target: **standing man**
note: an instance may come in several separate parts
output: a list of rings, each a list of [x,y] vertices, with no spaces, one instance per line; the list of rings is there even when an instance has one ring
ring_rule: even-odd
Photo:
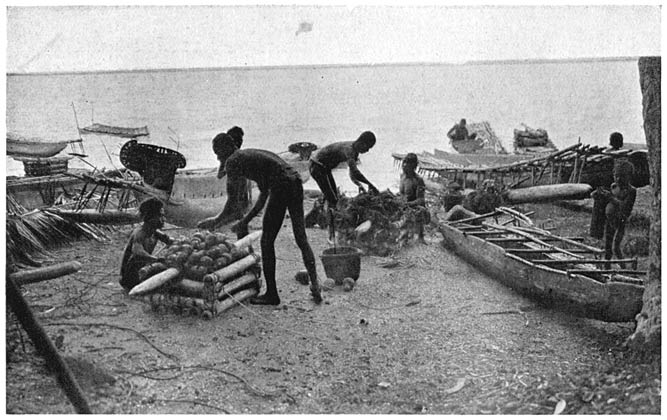
[[[622,159],[616,161],[613,172],[614,182],[611,186],[611,191],[600,189],[595,191],[594,194],[605,196],[607,203],[605,207],[605,212],[606,220],[604,228],[605,255],[605,259],[609,260],[615,255],[617,259],[622,259],[621,245],[624,235],[626,222],[632,211],[636,198],[636,188],[629,184],[635,167],[627,160]],[[610,263],[606,263],[605,268],[610,269]],[[625,263],[620,263],[621,268],[625,267]]]
[[[239,239],[247,235],[249,222],[266,206],[262,228],[261,246],[263,270],[267,287],[266,293],[251,300],[253,304],[278,305],[280,300],[276,284],[275,272],[276,264],[274,243],[282,224],[287,210],[289,210],[295,240],[301,251],[303,260],[309,275],[313,299],[318,303],[322,302],[321,291],[317,276],[315,258],[306,236],[303,207],[303,190],[302,181],[297,171],[275,154],[266,150],[254,149],[239,150],[233,138],[229,135],[214,144],[214,150],[220,162],[218,178],[227,177],[228,199],[221,213],[217,216],[205,219],[198,223],[199,228],[212,229],[240,219],[231,229],[237,233]],[[240,199],[248,179],[257,183],[260,193],[258,200],[249,213],[244,216],[245,209],[240,205]]]

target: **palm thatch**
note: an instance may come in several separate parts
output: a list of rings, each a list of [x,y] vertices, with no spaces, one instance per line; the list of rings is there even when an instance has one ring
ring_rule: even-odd
[[[6,223],[7,256],[7,269],[11,272],[21,268],[42,266],[40,261],[50,257],[49,249],[68,244],[74,240],[83,239],[103,240],[106,236],[105,232],[95,226],[69,221],[55,214],[37,209],[23,214],[8,212]]]

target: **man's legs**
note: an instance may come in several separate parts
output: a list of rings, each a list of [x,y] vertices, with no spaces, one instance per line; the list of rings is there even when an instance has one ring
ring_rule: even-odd
[[[310,173],[315,180],[323,194],[325,199],[328,204],[329,208],[335,208],[337,201],[337,189],[335,181],[330,171],[316,164],[311,164]]]
[[[613,249],[614,253],[618,259],[623,259],[623,255],[621,251],[621,245],[623,240],[624,234],[625,224],[621,223],[616,230],[613,241]],[[625,263],[619,263],[620,268],[625,268]]]
[[[266,282],[266,293],[251,300],[252,304],[276,305],[280,304],[280,300],[276,285],[275,272],[276,264],[274,243],[283,221],[285,215],[286,207],[281,199],[277,197],[272,190],[270,194],[263,219],[263,228],[261,240],[262,262],[264,275]]]
[[[604,230],[605,254],[605,260],[611,260],[613,252],[612,251],[612,247],[615,233],[615,229],[609,221],[606,220]],[[606,263],[605,266],[606,270],[611,268],[611,263]]]
[[[316,268],[316,261],[312,249],[309,244],[305,228],[303,208],[303,189],[300,182],[293,187],[293,192],[290,196],[289,211],[295,240],[301,251],[303,260],[311,281],[311,293],[316,303],[322,302],[321,289],[318,280]]]

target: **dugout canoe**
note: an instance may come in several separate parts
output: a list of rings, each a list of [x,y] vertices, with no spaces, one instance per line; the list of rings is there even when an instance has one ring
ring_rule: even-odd
[[[149,135],[148,126],[136,127],[129,127],[113,126],[96,123],[94,123],[79,130],[81,134],[98,134],[114,136],[124,138],[135,138]]]
[[[47,158],[55,156],[66,148],[68,144],[75,142],[81,142],[81,139],[58,141],[48,141],[39,137],[35,137],[27,138],[14,133],[7,133],[6,138],[6,154],[9,156],[17,156],[31,158]]]
[[[583,244],[579,238],[564,238],[525,223],[525,219],[508,215],[511,211],[503,207],[491,213],[461,220],[438,223],[438,228],[443,237],[443,247],[454,253],[493,279],[499,281],[519,293],[532,298],[545,305],[577,316],[611,322],[632,322],[642,309],[643,279],[646,273],[636,270],[636,260],[610,260],[614,268],[621,262],[631,265],[631,269],[604,269],[603,250]],[[510,220],[518,226],[506,225]]]

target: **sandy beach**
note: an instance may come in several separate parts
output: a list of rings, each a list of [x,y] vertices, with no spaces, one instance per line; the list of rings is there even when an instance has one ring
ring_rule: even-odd
[[[427,230],[427,245],[413,244],[394,254],[395,267],[383,268],[384,258],[363,255],[361,275],[354,289],[347,293],[339,287],[324,292],[324,304],[315,305],[307,288],[293,279],[303,265],[287,219],[277,239],[277,280],[282,302],[278,307],[239,306],[209,321],[185,314],[153,312],[148,303],[128,297],[118,283],[118,265],[130,226],[110,231],[106,242],[80,241],[53,251],[55,261],[79,260],[84,269],[74,274],[24,287],[24,296],[74,372],[95,413],[153,414],[170,413],[326,414],[415,413],[448,414],[549,414],[562,409],[564,413],[658,413],[660,408],[660,361],[627,363],[623,357],[623,340],[633,331],[634,323],[609,323],[573,317],[558,310],[541,307],[481,273],[441,247],[439,232]],[[7,413],[73,413],[73,408],[12,316],[7,317]],[[586,229],[590,215],[549,205],[525,206],[536,211],[534,219],[549,220],[559,234]],[[308,229],[309,240],[317,257],[328,246],[325,229]],[[194,230],[166,230],[173,235],[191,235]],[[258,217],[250,225],[251,232],[260,228]],[[318,274],[325,275],[318,257]]]

